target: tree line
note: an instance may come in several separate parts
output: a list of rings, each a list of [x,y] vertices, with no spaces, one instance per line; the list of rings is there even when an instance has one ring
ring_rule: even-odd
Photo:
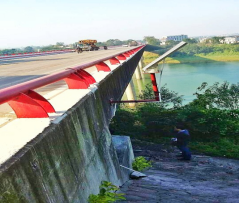
[[[58,42],[54,45],[40,46],[27,46],[23,48],[19,48],[7,49],[0,50],[0,55],[4,55],[8,54],[6,55],[21,53],[26,53],[37,52],[48,51],[55,50],[59,50],[72,47],[72,45],[66,45],[62,42]]]
[[[73,43],[68,45],[66,45],[62,42],[58,42],[54,45],[40,46],[28,46],[24,48],[20,48],[4,49],[0,50],[0,55],[7,55],[19,53],[25,53],[38,52],[55,50],[68,49],[68,48],[75,49],[78,42]],[[135,40],[132,39],[124,40],[122,41],[118,39],[110,39],[104,42],[99,42],[95,44],[100,47],[107,46],[116,46],[127,45],[131,42]],[[141,40],[136,40],[138,42],[144,42]]]
[[[229,44],[222,44],[221,41],[225,38],[221,37],[214,37],[206,39],[203,43],[202,41],[201,43],[196,39],[192,39],[190,38],[182,40],[188,43],[188,44],[178,51],[174,53],[171,55],[172,57],[191,56],[198,54],[208,54],[212,53],[225,54],[239,54],[239,43]],[[144,40],[148,43],[146,44],[157,46],[159,47],[157,51],[153,51],[159,53],[157,54],[162,54],[172,47],[173,46],[179,43],[180,42],[169,40],[171,41],[166,41],[165,45],[160,45],[160,40],[155,38],[154,36],[148,36],[150,37],[145,37]]]

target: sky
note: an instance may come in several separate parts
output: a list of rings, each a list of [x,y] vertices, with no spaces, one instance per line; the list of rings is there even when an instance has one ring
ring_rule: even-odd
[[[95,39],[101,42],[110,39],[128,40],[129,39],[141,40],[146,36],[152,36],[159,38],[169,35],[178,35],[185,34],[189,36],[221,35],[235,33],[239,33],[239,0],[139,0],[122,0],[118,1],[112,0],[16,0],[0,0],[0,49],[7,48],[16,48],[28,46],[40,46],[54,44],[57,42],[63,42],[66,44],[74,43],[82,39]]]

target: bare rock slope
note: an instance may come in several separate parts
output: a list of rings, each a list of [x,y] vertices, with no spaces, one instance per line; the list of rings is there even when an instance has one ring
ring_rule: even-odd
[[[143,156],[153,161],[153,166],[145,171],[143,172],[148,176],[137,180],[130,180],[122,186],[121,191],[125,193],[126,201],[121,201],[119,202],[134,203],[211,203],[239,203],[239,176],[238,172],[239,168],[239,161],[225,158],[218,158],[201,155],[193,155],[192,160],[190,161],[181,161],[177,160],[176,156],[179,152],[175,149],[158,144],[148,143],[132,140],[136,158],[138,156]]]

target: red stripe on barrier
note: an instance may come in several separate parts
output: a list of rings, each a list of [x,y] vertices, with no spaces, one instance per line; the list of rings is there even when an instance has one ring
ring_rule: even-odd
[[[126,57],[122,54],[117,56],[118,60],[126,60]]]
[[[48,114],[47,113],[42,106],[35,101],[30,97],[22,93],[19,93],[18,97],[15,98],[10,101],[8,101],[8,103],[14,111],[17,117],[20,118],[48,118]]]
[[[87,80],[89,84],[93,84],[97,82],[96,81],[93,76],[89,74],[89,73],[82,69],[80,70],[78,70],[77,73],[82,76]]]
[[[87,89],[89,85],[90,84],[86,83],[84,79],[80,76],[76,74],[73,73],[68,76],[69,77],[64,78],[64,80],[67,84],[69,89]]]
[[[109,60],[112,65],[119,64],[120,64],[120,61],[116,58],[114,57],[110,59]]]
[[[127,52],[123,54],[125,57],[130,57],[130,56]]]
[[[30,97],[35,101],[42,106],[47,113],[55,113],[55,111],[52,105],[42,96],[36,92],[32,90],[29,90],[28,93],[25,94]]]
[[[95,65],[98,71],[105,71],[106,72],[111,71],[108,65],[103,62],[101,62]]]

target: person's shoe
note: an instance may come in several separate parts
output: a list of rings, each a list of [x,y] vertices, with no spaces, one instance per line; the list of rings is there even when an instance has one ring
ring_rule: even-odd
[[[175,156],[177,157],[183,157],[183,155],[182,154],[178,154],[178,155]]]

